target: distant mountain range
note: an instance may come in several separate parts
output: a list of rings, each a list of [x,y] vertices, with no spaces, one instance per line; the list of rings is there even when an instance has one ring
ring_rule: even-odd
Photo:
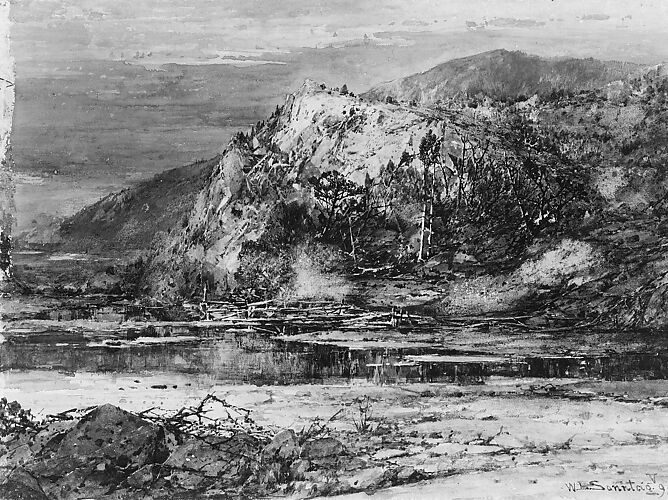
[[[389,97],[399,101],[420,103],[427,106],[461,95],[490,97],[499,100],[528,98],[535,94],[546,96],[558,91],[573,92],[596,89],[614,81],[623,80],[642,71],[642,66],[624,62],[601,61],[593,59],[557,58],[545,58],[520,52],[500,49],[445,62],[425,72],[398,79],[377,86],[362,95],[370,99],[385,100]]]

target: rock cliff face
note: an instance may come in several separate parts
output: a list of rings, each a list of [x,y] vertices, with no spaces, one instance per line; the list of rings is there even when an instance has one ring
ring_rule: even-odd
[[[147,281],[155,292],[166,295],[207,280],[218,289],[231,289],[236,285],[234,274],[239,271],[240,255],[245,244],[256,243],[262,239],[279,206],[298,206],[310,213],[314,207],[313,188],[309,181],[327,171],[337,171],[352,183],[362,186],[379,178],[388,163],[398,164],[405,152],[412,157],[411,166],[419,172],[422,164],[416,159],[420,142],[429,129],[443,133],[445,124],[417,111],[380,103],[371,103],[307,81],[266,123],[261,124],[248,135],[237,137],[223,154],[208,180],[207,187],[199,193],[186,228],[174,236],[162,239],[155,249]],[[417,209],[412,215],[418,217]]]
[[[299,91],[288,98],[277,123],[273,135],[273,140],[280,150],[307,164],[318,171],[337,169],[356,183],[363,184],[367,176],[376,179],[389,161],[398,163],[403,152],[415,154],[421,140],[429,129],[440,130],[444,124],[419,111],[381,103],[372,103],[334,91],[321,88],[308,80]]]

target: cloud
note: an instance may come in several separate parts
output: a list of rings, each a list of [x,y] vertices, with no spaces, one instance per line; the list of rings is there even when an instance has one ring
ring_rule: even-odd
[[[491,26],[502,28],[530,28],[544,26],[546,22],[539,21],[532,19],[504,18],[495,18],[487,23]]]
[[[525,19],[506,17],[496,17],[489,21],[485,19],[479,23],[474,21],[465,21],[466,28],[470,31],[483,30],[487,28],[531,28],[543,26],[547,23],[533,19],[523,18]]]
[[[333,48],[335,49],[361,47],[406,47],[414,45],[415,41],[407,38],[398,34],[399,32],[394,33],[388,32],[375,32],[370,35],[366,34],[361,38],[332,41],[325,44],[319,44],[317,48]],[[405,31],[400,33],[406,35]]]
[[[167,65],[172,64],[195,66],[218,65],[226,65],[241,68],[265,65],[286,65],[288,62],[276,60],[247,58],[232,56],[233,57],[213,56],[204,59],[192,57],[190,58],[182,57],[178,59],[161,57],[148,59],[139,59],[125,61],[129,64],[142,67],[149,71],[160,70]]]
[[[167,46],[156,46],[156,52],[140,53],[134,56],[129,53],[124,53],[122,57],[115,53],[111,59],[142,67],[148,70],[160,70],[164,66],[172,63],[182,65],[202,66],[207,65],[228,65],[238,67],[245,67],[271,64],[276,65],[284,65],[288,63],[284,59],[289,59],[290,50],[270,49],[259,48],[240,50],[217,50],[209,48],[198,50],[194,44],[186,53],[175,54],[170,52],[171,48]]]
[[[218,57],[223,58],[255,58],[264,56],[268,54],[288,54],[291,52],[289,50],[271,49],[255,48],[257,49],[241,50],[216,50],[215,53]]]
[[[585,21],[602,21],[609,20],[611,16],[604,14],[590,14],[586,15],[583,15],[581,19]]]
[[[415,44],[416,37],[428,34],[448,37],[455,33],[473,37],[496,36],[500,43],[516,44],[513,31],[540,28],[541,35],[551,30],[554,36],[563,36],[564,29],[592,31],[594,23],[582,25],[579,21],[603,21],[607,19],[621,19],[631,11],[634,21],[625,20],[630,26],[629,33],[665,32],[660,20],[665,18],[667,1],[663,0],[645,0],[646,6],[642,9],[600,0],[588,8],[595,12],[576,18],[572,13],[582,8],[582,0],[562,0],[558,2],[533,2],[529,11],[526,0],[505,0],[501,2],[486,2],[484,13],[476,1],[452,0],[443,3],[430,0],[384,0],[283,0],[276,2],[261,0],[132,0],[12,0],[13,38],[16,61],[68,62],[83,58],[96,59],[129,59],[133,53],[152,53],[152,58],[178,63],[210,64],[218,51],[249,51],[261,46],[267,54],[282,51],[297,53],[304,49],[394,45],[403,46]],[[285,58],[259,54],[241,54],[237,59],[221,56],[217,64],[279,64]],[[371,37],[372,33],[395,31],[398,26],[407,34],[394,38]],[[608,23],[600,22],[596,28],[602,30],[612,28]],[[564,19],[559,27],[547,19]],[[364,40],[365,32],[370,39]]]
[[[408,20],[404,20],[401,24],[404,26],[408,26],[423,27],[428,26],[431,24],[423,20],[415,19],[410,19]]]

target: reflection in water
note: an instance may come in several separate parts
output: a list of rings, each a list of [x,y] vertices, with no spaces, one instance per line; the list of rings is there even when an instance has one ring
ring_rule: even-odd
[[[101,372],[134,373],[159,372],[204,374],[226,383],[286,384],[357,378],[365,378],[380,383],[407,382],[437,382],[482,383],[487,376],[595,378],[618,380],[668,378],[668,357],[656,354],[636,354],[580,356],[494,357],[464,355],[441,348],[352,349],[342,346],[302,343],[268,338],[246,331],[191,331],[197,335],[188,341],[163,343],[120,342],[116,345],[92,344],[84,340],[84,335],[68,336],[43,334],[29,337],[30,341],[10,340],[0,345],[0,369],[51,369],[69,372]]]

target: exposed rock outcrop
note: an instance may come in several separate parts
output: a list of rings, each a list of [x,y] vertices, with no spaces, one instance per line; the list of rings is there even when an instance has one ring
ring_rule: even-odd
[[[206,280],[219,289],[233,289],[244,245],[257,242],[262,238],[279,206],[298,206],[312,214],[314,207],[313,189],[308,180],[334,169],[352,182],[361,186],[378,179],[389,162],[399,163],[404,152],[410,155],[418,176],[422,167],[416,156],[420,142],[429,129],[442,130],[445,123],[412,111],[385,104],[373,104],[322,87],[308,80],[300,90],[286,99],[285,105],[249,138],[239,137],[232,142],[211,174],[206,188],[201,191],[189,216],[187,227],[156,244],[147,280],[158,295],[173,296],[185,289],[193,290]],[[417,229],[420,208],[417,204],[410,215],[414,220],[413,232]]]

